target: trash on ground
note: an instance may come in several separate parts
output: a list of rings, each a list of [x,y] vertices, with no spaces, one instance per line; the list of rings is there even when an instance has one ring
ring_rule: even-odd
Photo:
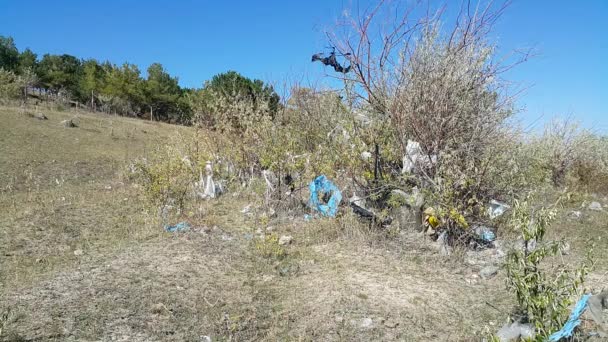
[[[429,167],[437,163],[437,156],[425,154],[422,149],[419,142],[408,140],[406,147],[406,152],[402,159],[403,165],[402,174],[411,173],[420,167]]]
[[[531,324],[522,324],[519,322],[514,322],[511,324],[506,324],[498,331],[496,335],[501,342],[519,341],[521,339],[532,339],[536,336],[534,328]]]
[[[603,310],[608,308],[608,289],[599,294],[592,296],[588,299],[588,303],[589,313],[594,321],[598,325],[599,329],[598,335],[603,338],[608,337],[608,322],[604,321]]]
[[[175,225],[169,226],[171,225],[165,225],[164,229],[168,232],[181,232],[186,231],[190,229],[190,225],[186,222],[180,222]]]
[[[362,160],[367,162],[368,161],[371,159],[372,155],[369,151],[365,151],[361,153],[361,156],[360,154]]]
[[[507,210],[511,208],[510,206],[504,203],[494,200],[490,200],[488,210],[488,216],[492,219],[496,218],[504,214]]]
[[[325,175],[320,175],[312,181],[309,185],[310,194],[309,203],[312,209],[319,212],[324,216],[335,217],[342,198],[342,194],[335,184],[328,180]],[[330,197],[326,200],[325,200],[328,196]]]
[[[393,220],[391,216],[382,218],[372,210],[368,209],[365,204],[365,199],[358,197],[355,192],[349,200],[350,205],[354,213],[360,216],[361,218],[372,221],[377,222],[384,226],[391,224]]]
[[[452,247],[449,245],[448,240],[448,236],[446,230],[439,235],[437,242],[439,249],[440,254],[444,256],[448,256],[452,254]]]
[[[602,205],[598,202],[594,201],[595,202],[591,202],[588,207],[589,210],[598,211],[602,211],[603,209]]]
[[[211,199],[216,197],[220,194],[224,192],[222,185],[215,183],[213,179],[213,171],[211,161],[206,161],[205,172],[206,176],[204,180],[202,172],[200,171],[199,182],[195,182],[194,187],[195,194],[202,199]]]
[[[496,234],[494,232],[492,228],[485,226],[477,226],[473,228],[473,230],[479,239],[484,242],[487,243],[493,242],[496,238]]]
[[[241,211],[241,213],[246,214],[248,214],[251,210],[251,206],[253,205],[249,204],[248,205],[244,207]]]
[[[550,335],[548,341],[553,342],[559,341],[564,338],[572,336],[574,330],[581,322],[580,317],[585,310],[587,306],[588,301],[591,296],[590,294],[585,294],[579,300],[574,307],[572,311],[568,320],[560,330]]]

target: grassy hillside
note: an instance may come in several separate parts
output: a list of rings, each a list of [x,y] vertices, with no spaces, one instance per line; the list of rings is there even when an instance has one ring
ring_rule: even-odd
[[[248,216],[240,211],[257,200],[245,193],[230,193],[218,199],[199,203],[198,213],[192,216],[193,229],[185,233],[165,233],[156,218],[157,208],[145,208],[138,187],[127,178],[129,162],[145,156],[156,146],[177,134],[190,135],[190,128],[111,116],[64,112],[45,112],[49,120],[39,120],[20,113],[18,109],[0,107],[0,242],[0,340],[78,341],[83,340],[153,341],[205,341],[205,335],[214,340],[300,340],[347,341],[380,340],[476,340],[499,329],[513,305],[513,298],[505,291],[503,271],[491,279],[480,279],[479,271],[497,257],[495,249],[473,254],[460,250],[447,258],[439,255],[433,243],[418,233],[404,232],[390,236],[370,230],[348,212],[339,222],[328,220],[306,222],[299,216],[276,219],[262,225],[256,215]],[[597,264],[587,287],[598,288],[608,282],[608,229],[606,212],[593,212],[579,207],[591,198],[606,204],[606,198],[575,197],[563,208],[551,238],[567,238],[572,248],[569,256],[555,262],[575,263],[593,243]],[[280,247],[272,238],[264,240],[254,238],[260,230],[293,237],[293,243]],[[64,128],[59,122],[78,116],[77,128]],[[583,212],[580,220],[569,219],[567,213],[574,208]]]

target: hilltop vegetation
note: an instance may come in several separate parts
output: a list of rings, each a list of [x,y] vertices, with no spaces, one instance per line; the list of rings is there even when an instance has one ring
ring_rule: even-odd
[[[12,38],[0,36],[0,101],[19,100],[23,103],[30,102],[40,103],[49,102],[66,107],[76,106],[96,111],[174,123],[189,124],[194,113],[191,107],[193,102],[209,107],[215,95],[222,97],[223,101],[267,101],[271,103],[270,111],[275,114],[279,107],[279,97],[272,87],[259,80],[252,80],[232,71],[216,75],[200,89],[181,88],[176,77],[171,76],[160,63],[154,63],[147,68],[145,78],[136,65],[128,63],[120,65],[89,59],[84,60],[68,54],[58,55],[45,54],[40,58],[28,48],[19,53]]]

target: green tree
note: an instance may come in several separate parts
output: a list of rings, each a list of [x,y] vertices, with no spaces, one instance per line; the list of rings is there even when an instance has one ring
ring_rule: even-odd
[[[175,111],[177,108],[177,101],[181,94],[181,90],[178,84],[178,79],[170,76],[164,69],[160,63],[154,63],[147,69],[148,75],[147,79],[144,83],[144,88],[145,102],[149,109],[150,116],[150,120],[154,120],[155,112],[157,118],[160,120],[169,118],[170,111]]]
[[[106,65],[103,67],[109,70],[106,74],[103,90],[103,95],[108,96],[112,98],[112,106],[114,110],[123,114],[131,114],[138,113],[143,100],[143,90],[142,81],[139,68],[136,65],[125,63],[120,67],[112,67],[110,68]]]
[[[19,54],[18,59],[18,70],[19,74],[22,74],[28,70],[33,72],[37,66],[37,55],[28,48],[27,47],[24,51]]]
[[[279,108],[280,98],[271,85],[264,84],[262,80],[252,80],[243,76],[235,71],[228,71],[228,72],[216,75],[212,79],[209,83],[205,85],[205,89],[210,89],[218,93],[227,99],[232,99],[236,101],[244,99],[248,99],[256,106],[261,103],[268,105],[271,116],[275,115]]]
[[[76,95],[78,90],[78,81],[81,68],[81,64],[80,60],[73,56],[65,54],[63,55],[55,55],[45,54],[38,65],[37,72],[40,78],[40,82],[43,87],[56,93],[57,93],[63,90],[72,95]]]
[[[16,71],[18,64],[18,59],[19,53],[15,45],[13,38],[9,37],[0,36],[0,67],[8,71]]]
[[[191,96],[191,105],[196,112],[195,116],[198,124],[212,127],[216,129],[235,129],[241,131],[245,130],[248,126],[264,117],[274,119],[280,107],[280,98],[273,88],[259,80],[251,80],[234,71],[215,75],[211,81],[205,83],[204,88],[197,92],[195,96]]]
[[[84,99],[90,97],[90,107],[92,110],[96,110],[96,106],[95,97],[99,93],[103,86],[104,78],[104,70],[102,66],[94,59],[90,59],[83,63],[82,72],[82,76],[79,83],[80,92]]]
[[[19,91],[21,86],[19,78],[13,71],[7,70],[0,68],[0,101],[8,101],[19,97]]]

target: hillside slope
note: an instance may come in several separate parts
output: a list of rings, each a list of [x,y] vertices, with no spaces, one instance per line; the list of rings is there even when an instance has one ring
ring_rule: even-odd
[[[286,258],[263,256],[253,236],[260,226],[256,220],[240,212],[252,199],[243,194],[232,194],[199,204],[204,216],[189,233],[165,233],[155,217],[156,208],[146,208],[137,187],[125,177],[128,164],[135,158],[145,157],[152,148],[179,134],[190,134],[190,128],[110,116],[46,111],[49,120],[40,120],[21,114],[17,109],[0,107],[0,209],[0,315],[0,324],[5,325],[0,340],[73,341],[93,340],[116,341],[205,341],[207,335],[213,340],[304,340],[345,341],[393,340],[458,341],[479,340],[489,332],[495,332],[503,323],[514,302],[505,289],[503,272],[489,279],[481,279],[478,272],[496,257],[496,250],[472,255],[463,251],[446,258],[439,255],[432,243],[414,231],[391,236],[370,232],[354,218],[341,226],[327,220],[305,222],[300,216],[273,223],[273,233],[293,236],[293,243],[284,247]],[[586,212],[580,221],[562,219],[553,236],[569,238],[573,253],[566,262],[579,261],[593,236],[598,266],[590,278],[589,287],[598,287],[608,282],[606,258],[607,240],[606,212]],[[77,115],[79,123],[76,128],[64,128],[59,122]],[[482,261],[471,262],[473,256]]]

